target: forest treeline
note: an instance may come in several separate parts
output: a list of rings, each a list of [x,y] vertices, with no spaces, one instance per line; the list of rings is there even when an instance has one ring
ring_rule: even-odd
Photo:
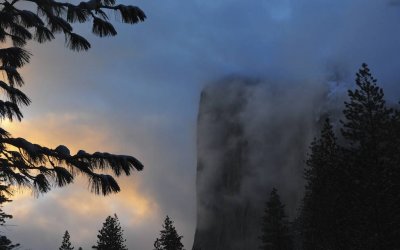
[[[129,250],[125,244],[126,240],[124,236],[124,231],[121,226],[117,215],[115,214],[112,216],[108,216],[103,224],[102,228],[98,231],[96,244],[91,247],[91,249],[104,250]],[[155,239],[153,250],[184,250],[184,247],[181,241],[183,237],[179,235],[172,221],[169,216],[166,215],[159,238]],[[83,250],[83,247],[75,248],[71,242],[71,235],[67,229],[62,237],[62,241],[58,250]],[[0,250],[18,250],[23,249],[19,243],[15,244],[5,236],[0,236]]]
[[[116,214],[113,216],[108,216],[103,224],[102,228],[98,232],[96,245],[92,246],[92,249],[103,250],[128,250],[125,244],[126,240],[123,234],[124,230],[121,228],[119,220]],[[169,216],[166,216],[164,223],[160,232],[160,238],[156,238],[153,250],[184,250],[181,241],[183,237],[178,234],[174,226],[172,221]],[[72,244],[70,240],[70,235],[67,230],[64,234],[61,245],[59,250],[74,250],[75,248]],[[77,250],[83,250],[80,246]]]
[[[289,250],[293,249],[316,250],[389,250],[400,249],[400,111],[399,105],[388,105],[385,100],[383,89],[377,85],[377,81],[371,74],[367,65],[363,64],[356,76],[356,89],[348,91],[349,100],[345,103],[343,111],[343,119],[338,123],[332,123],[329,118],[325,120],[319,135],[311,144],[304,174],[306,182],[304,198],[297,217],[294,221],[289,222],[276,189],[272,191],[269,200],[266,205],[261,237],[261,250]]]
[[[312,141],[304,172],[304,177],[306,182],[304,196],[296,218],[290,221],[285,212],[285,207],[281,200],[277,189],[273,188],[265,205],[264,214],[260,219],[262,226],[259,238],[261,250],[396,250],[400,248],[400,105],[386,103],[383,89],[377,85],[377,81],[372,75],[367,65],[364,63],[356,75],[355,88],[348,91],[348,100],[344,103],[343,118],[338,122],[332,122],[328,117],[323,121],[319,135]],[[118,217],[114,215],[107,218],[97,236],[98,240],[93,249],[106,250],[127,250]],[[167,216],[159,236],[154,243],[154,250],[183,250],[182,237],[177,232],[171,219]],[[1,235],[0,240],[0,249],[18,249],[20,246]],[[73,250],[68,230],[64,235],[60,250]],[[0,213],[0,225],[11,216]],[[4,196],[0,196],[2,202],[8,201]]]
[[[21,68],[30,63],[32,53],[24,47],[33,41],[41,44],[52,41],[59,35],[63,35],[65,39],[65,46],[74,51],[88,51],[91,47],[90,42],[84,37],[76,33],[74,28],[75,24],[89,24],[94,35],[100,37],[116,36],[117,32],[110,20],[111,16],[123,23],[132,25],[142,22],[146,19],[146,15],[139,7],[132,5],[130,0],[127,6],[116,0],[86,0],[81,1],[57,0],[5,0],[0,2],[0,89],[1,95],[0,100],[0,226],[4,225],[6,219],[13,217],[3,212],[1,207],[5,202],[9,202],[14,188],[21,188],[30,189],[36,195],[48,192],[55,187],[62,187],[72,184],[77,175],[81,175],[88,180],[90,191],[99,195],[107,195],[119,192],[121,188],[115,178],[124,175],[130,176],[134,171],[141,171],[143,167],[142,163],[133,156],[116,154],[105,152],[88,153],[80,149],[76,154],[72,154],[68,147],[60,145],[54,149],[37,144],[20,137],[15,137],[3,128],[1,122],[7,120],[11,122],[15,120],[21,121],[23,117],[22,108],[31,104],[31,100],[22,90],[25,81],[20,72]],[[14,244],[0,231],[0,250],[20,248],[19,244]]]

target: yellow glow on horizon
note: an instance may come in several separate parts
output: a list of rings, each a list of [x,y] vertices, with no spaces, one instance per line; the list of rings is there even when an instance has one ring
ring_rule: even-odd
[[[5,210],[13,214],[19,220],[25,220],[34,219],[38,226],[45,226],[53,219],[44,214],[44,218],[32,218],[32,213],[36,214],[37,205],[45,200],[54,209],[60,211],[64,211],[65,216],[71,216],[75,218],[85,218],[88,220],[103,220],[109,215],[117,213],[127,226],[134,227],[140,226],[155,218],[159,215],[159,207],[156,201],[146,194],[141,194],[139,188],[136,184],[128,186],[126,186],[127,183],[123,181],[121,183],[122,192],[117,194],[113,194],[107,197],[94,195],[89,190],[85,189],[84,178],[78,178],[77,182],[68,186],[66,191],[61,189],[55,189],[37,198],[32,195],[29,191],[18,192],[12,197],[13,202],[5,206]]]
[[[14,123],[9,121],[8,119],[3,119],[5,120],[0,120],[0,126],[6,130],[12,129],[12,127]]]
[[[130,219],[129,220],[129,224],[133,225],[145,223],[149,218],[154,218],[159,212],[159,208],[157,203],[149,197],[143,195],[139,193],[138,188],[131,188],[128,192],[121,193],[121,196],[117,197],[117,196],[112,198],[115,202],[116,206],[122,209],[123,213],[127,215]]]
[[[64,188],[60,189],[56,188],[46,194],[37,198],[33,196],[31,191],[26,189],[16,189],[13,196],[10,198],[14,201],[5,206],[5,210],[9,211],[16,218],[23,220],[29,220],[36,207],[39,202],[38,199],[47,202],[56,209],[60,209],[75,217],[84,217],[89,214],[94,218],[101,218],[114,213],[121,214],[128,223],[133,226],[144,223],[150,218],[154,218],[158,213],[158,205],[156,201],[147,194],[141,194],[139,185],[134,180],[134,176],[119,178],[116,181],[120,184],[122,191],[118,194],[113,194],[106,197],[93,195],[87,188],[87,179],[81,176],[77,176],[74,183]],[[83,149],[92,152],[100,149],[106,151],[116,151],[120,150],[119,145],[113,144],[110,139],[112,137],[111,132],[101,125],[94,127],[84,119],[85,114],[47,114],[40,118],[26,119],[21,122],[4,120],[0,124],[1,127],[11,133],[13,137],[22,137],[33,143],[36,143],[50,148],[54,148],[61,144],[65,145],[70,149],[72,154],[78,150]],[[50,218],[38,220],[39,226],[44,226]]]
[[[111,145],[106,143],[109,132],[104,128],[99,127],[94,129],[92,125],[84,124],[82,121],[86,114],[57,114],[49,113],[39,118],[31,119],[26,119],[21,122],[15,121],[11,122],[6,120],[1,121],[1,126],[15,137],[22,137],[33,143],[35,143],[52,148],[54,148],[61,144],[67,146],[71,151],[71,153],[81,149],[90,150],[96,150],[99,145],[106,145],[108,150],[112,150]]]

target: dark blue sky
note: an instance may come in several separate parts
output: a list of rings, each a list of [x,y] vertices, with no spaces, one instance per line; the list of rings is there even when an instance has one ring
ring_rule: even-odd
[[[66,50],[62,36],[51,44],[28,45],[34,55],[31,63],[23,69],[27,84],[23,89],[32,99],[32,105],[24,109],[25,118],[22,123],[4,124],[17,136],[25,136],[34,141],[54,147],[62,143],[74,150],[83,148],[89,151],[109,151],[137,156],[145,165],[145,170],[134,177],[122,179],[122,193],[112,197],[95,197],[87,191],[85,180],[64,189],[56,190],[37,199],[27,194],[21,194],[5,209],[15,215],[9,234],[27,248],[49,250],[59,246],[63,232],[68,229],[76,246],[88,248],[95,243],[97,231],[108,214],[117,213],[122,221],[129,249],[151,249],[166,214],[170,215],[184,239],[186,249],[191,248],[195,225],[196,120],[200,91],[204,85],[227,75],[236,74],[282,82],[288,86],[309,82],[323,84],[337,76],[344,82],[352,82],[354,74],[363,62],[369,63],[374,74],[386,88],[390,97],[398,97],[400,36],[400,8],[395,1],[379,0],[267,0],[257,1],[222,0],[208,1],[145,0],[121,2],[139,5],[148,15],[146,22],[133,26],[114,22],[118,32],[118,37],[101,39],[90,35],[90,26],[76,26],[77,31],[92,41],[92,49],[85,54]]]

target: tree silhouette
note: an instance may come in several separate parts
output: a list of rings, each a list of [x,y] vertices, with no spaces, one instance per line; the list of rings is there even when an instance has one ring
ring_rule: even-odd
[[[163,226],[162,224],[163,230],[160,231],[160,237],[159,239],[158,237],[154,243],[155,250],[184,250],[183,245],[180,240],[184,237],[183,236],[179,236],[174,226],[173,225],[173,221],[169,220],[171,219],[167,215],[165,220]]]
[[[59,249],[60,250],[73,250],[74,248],[71,243],[70,240],[70,235],[68,231],[65,231],[65,234],[64,234],[62,243]]]
[[[117,0],[93,0],[83,1],[78,4],[73,4],[68,1],[44,0],[2,0],[0,4],[0,42],[5,45],[10,43],[14,46],[0,49],[0,70],[6,78],[0,82],[0,88],[6,96],[6,100],[0,100],[0,120],[21,120],[23,116],[19,107],[30,104],[30,100],[19,88],[24,85],[24,81],[18,70],[30,61],[30,52],[23,48],[26,43],[32,39],[40,43],[51,41],[59,33],[64,34],[66,46],[71,49],[77,51],[88,50],[91,44],[83,37],[73,32],[72,23],[79,23],[92,22],[92,32],[99,37],[114,36],[118,33],[108,19],[108,10],[116,13],[124,23],[133,24],[143,21],[146,17],[143,11],[136,6],[117,4]],[[144,167],[137,159],[131,156],[119,155],[98,152],[90,154],[80,149],[74,156],[67,147],[62,145],[52,149],[32,143],[22,138],[13,138],[5,129],[0,128],[0,169],[2,189],[6,188],[10,185],[28,187],[37,194],[48,192],[52,186],[64,186],[73,182],[74,178],[77,174],[82,174],[87,177],[92,192],[105,195],[120,191],[120,187],[111,175],[98,173],[110,169],[115,176],[130,175],[134,169],[140,170]],[[30,8],[22,8],[33,4],[36,8],[36,12],[32,12]]]
[[[351,227],[353,232],[348,232],[352,237],[357,248],[362,249],[400,249],[400,219],[398,213],[400,209],[400,196],[398,191],[400,186],[399,166],[400,162],[399,155],[400,142],[399,135],[400,123],[398,106],[395,110],[386,104],[383,89],[377,85],[377,81],[372,75],[367,65],[363,64],[356,77],[356,89],[348,92],[350,100],[345,103],[343,126],[341,131],[349,146],[345,149],[347,161],[347,168],[353,179],[352,185],[348,192],[352,195],[350,200],[351,206],[349,212],[355,220]]]
[[[6,213],[2,210],[2,207],[3,203],[12,201],[6,196],[8,189],[7,191],[8,186],[0,185],[0,226],[2,226],[6,223],[6,219],[11,219],[12,217],[13,216]],[[11,240],[10,240],[0,232],[0,249],[9,250],[13,249],[19,246],[21,245],[19,244],[13,244]],[[2,180],[1,173],[0,174],[0,181]]]
[[[14,244],[5,236],[1,236],[0,234],[0,249],[3,250],[11,250],[16,248],[20,246],[20,244]]]
[[[289,230],[289,226],[286,215],[284,210],[284,206],[281,202],[280,198],[277,192],[277,189],[273,188],[271,192],[269,200],[267,201],[262,220],[262,234],[260,238],[262,242],[260,249],[265,250],[288,250],[292,249],[292,241]]]
[[[367,65],[363,64],[356,76],[356,89],[348,91],[349,101],[345,102],[344,118],[341,122],[341,139],[336,139],[331,123],[327,121],[322,129],[320,138],[315,140],[311,146],[311,153],[307,161],[305,176],[307,183],[300,218],[303,236],[303,249],[356,249],[371,250],[400,249],[400,197],[399,193],[400,181],[400,110],[398,106],[389,107],[385,102],[383,89],[378,86]]]
[[[4,203],[12,201],[3,193],[7,192],[7,186],[0,185],[0,226],[4,225],[6,219],[11,219],[12,217],[13,216],[6,213],[1,209]],[[1,180],[1,176],[0,178]]]
[[[341,160],[343,157],[341,148],[338,144],[330,120],[326,118],[321,131],[320,138],[314,140],[311,145],[309,158],[306,162],[307,166],[305,173],[306,184],[304,197],[300,215],[301,231],[303,239],[303,245],[304,249],[329,249],[335,246],[333,249],[340,249],[348,244],[348,235],[343,234],[344,228],[351,226],[342,222],[348,221],[348,197],[350,178],[343,170]]]
[[[97,241],[97,245],[92,247],[92,248],[100,250],[127,250],[125,243],[126,240],[123,237],[123,231],[121,228],[118,218],[116,214],[114,214],[114,217],[108,216],[103,224],[102,228],[97,236],[98,240]]]

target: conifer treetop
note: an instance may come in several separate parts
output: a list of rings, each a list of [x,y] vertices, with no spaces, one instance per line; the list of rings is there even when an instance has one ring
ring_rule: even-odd
[[[73,250],[74,248],[71,243],[70,240],[70,235],[68,231],[65,231],[63,238],[62,244],[61,245],[59,249],[60,250]]]
[[[178,234],[173,224],[173,222],[169,217],[168,215],[167,215],[162,226],[163,228],[160,232],[160,238],[157,238],[155,242],[154,241],[154,246],[155,250],[184,250],[184,247],[180,240],[184,237]]]
[[[260,249],[265,250],[291,250],[292,245],[292,241],[291,237],[289,233],[289,228],[287,218],[284,209],[285,206],[281,203],[280,197],[276,188],[273,188],[270,194],[269,200],[267,201],[265,206],[264,215],[262,219],[262,227],[261,231],[262,235],[260,236],[261,244]]]
[[[121,228],[119,220],[116,214],[113,215],[115,216],[108,216],[103,224],[103,226],[101,230],[99,230],[99,234],[97,236],[98,240],[97,241],[97,245],[92,247],[93,249],[104,250],[127,250],[127,248],[125,244],[126,241],[123,236],[123,229]]]
[[[346,120],[342,121],[343,127],[341,131],[345,138],[353,142],[357,142],[368,147],[373,146],[376,138],[380,132],[377,128],[385,124],[393,113],[393,109],[387,107],[384,97],[383,89],[377,85],[377,80],[373,77],[367,64],[363,63],[362,66],[356,75],[356,89],[348,91],[349,101],[345,103],[345,108],[343,112]]]

